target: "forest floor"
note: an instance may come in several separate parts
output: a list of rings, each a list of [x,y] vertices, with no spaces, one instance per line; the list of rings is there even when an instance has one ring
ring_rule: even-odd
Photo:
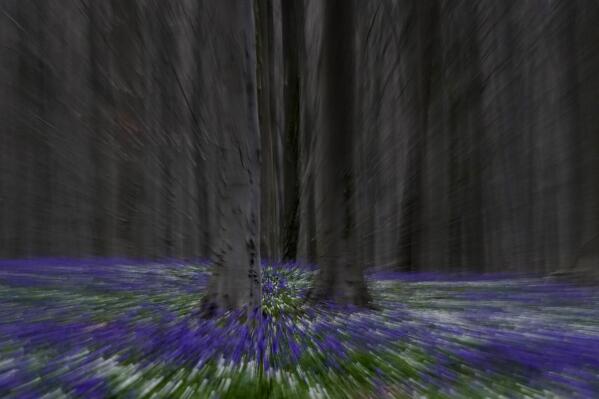
[[[312,272],[292,265],[264,267],[264,312],[252,323],[244,323],[242,314],[226,314],[210,321],[198,318],[199,301],[211,269],[203,264],[136,264],[120,261],[82,262],[47,260],[0,263],[0,398],[107,398],[348,398],[457,397],[486,398],[515,397],[552,398],[599,397],[599,294],[598,290],[548,282],[539,278],[511,278],[487,276],[457,277],[420,274],[383,273],[369,274],[369,282],[378,310],[362,310],[330,306],[308,307],[301,297],[310,284]]]

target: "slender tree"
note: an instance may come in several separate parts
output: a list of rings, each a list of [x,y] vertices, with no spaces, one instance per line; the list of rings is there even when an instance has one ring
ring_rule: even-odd
[[[283,219],[281,237],[284,260],[295,260],[297,255],[299,220],[300,185],[298,164],[299,160],[300,98],[300,57],[302,52],[303,16],[303,10],[300,2],[292,1],[282,1],[282,13],[281,11],[284,62],[284,149],[283,184],[284,188],[283,201]]]
[[[281,258],[280,239],[281,177],[280,124],[279,89],[279,77],[277,73],[281,59],[278,50],[281,34],[277,29],[278,9],[276,0],[258,0],[254,2],[256,22],[256,56],[259,119],[260,124],[262,164],[261,169],[261,226],[261,252],[264,257],[276,262]]]

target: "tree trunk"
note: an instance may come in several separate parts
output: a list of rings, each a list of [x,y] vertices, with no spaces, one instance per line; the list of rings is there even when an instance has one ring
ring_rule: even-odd
[[[353,145],[355,132],[353,127],[354,93],[354,41],[353,22],[355,5],[353,1],[327,1],[324,6],[323,59],[321,74],[324,119],[317,147],[317,171],[318,208],[317,244],[318,258],[321,269],[308,296],[311,301],[333,301],[344,304],[365,305],[370,301],[360,265],[357,260],[355,225],[354,194]]]
[[[211,316],[218,312],[241,308],[247,304],[249,311],[259,307],[261,299],[260,242],[260,161],[259,157],[260,135],[258,120],[256,80],[254,15],[251,1],[231,1],[218,4],[214,13],[215,29],[223,31],[214,33],[214,40],[220,41],[226,38],[226,42],[216,46],[216,61],[220,69],[219,77],[222,90],[214,100],[219,102],[222,129],[214,134],[218,141],[217,158],[216,205],[217,225],[214,252],[214,271],[202,304],[204,315]]]
[[[273,261],[278,261],[281,257],[281,252],[279,239],[281,226],[280,219],[281,196],[280,181],[281,175],[280,166],[281,162],[279,116],[279,102],[280,74],[277,73],[282,62],[279,57],[281,36],[279,27],[277,23],[280,19],[280,2],[276,0],[256,0],[255,4],[256,26],[257,82],[259,117],[261,136],[261,152],[262,156],[261,179],[261,255]]]
[[[292,1],[282,1],[282,20],[284,59],[284,121],[285,125],[284,136],[284,158],[283,174],[284,192],[283,199],[283,227],[281,235],[283,254],[283,259],[288,261],[295,260],[297,256],[297,252],[299,228],[299,203],[300,199],[299,156],[300,92],[300,80],[299,63],[302,45],[301,35],[303,31],[303,11],[300,2]]]

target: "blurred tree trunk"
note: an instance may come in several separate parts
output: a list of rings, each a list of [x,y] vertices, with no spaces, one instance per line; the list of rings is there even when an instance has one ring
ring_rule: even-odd
[[[220,92],[214,98],[218,103],[222,125],[217,137],[217,159],[216,202],[217,222],[214,250],[214,271],[202,304],[204,314],[210,316],[221,311],[240,308],[247,304],[250,311],[260,306],[261,297],[260,244],[260,137],[257,102],[254,12],[250,0],[218,3],[214,3],[214,21],[216,31],[213,40],[226,40],[226,45],[215,46],[217,64],[220,69],[219,79],[221,87]]]
[[[278,0],[256,0],[255,4],[256,26],[256,37],[258,101],[261,141],[262,166],[261,171],[261,255],[273,261],[281,260],[281,247],[279,238],[281,233],[281,197],[282,175],[281,166],[282,162],[280,121],[281,117],[281,96],[279,92],[281,87],[280,68],[282,63],[281,44],[281,4],[287,2]]]
[[[300,89],[300,60],[303,44],[302,38],[303,32],[303,5],[296,1],[282,1],[282,19],[284,62],[284,142],[283,157],[284,161],[283,172],[284,199],[283,206],[283,226],[280,237],[282,243],[283,259],[289,261],[295,260],[297,255],[299,227],[300,180],[299,173],[299,147],[300,111],[301,96]]]
[[[354,29],[354,1],[339,0],[326,2],[324,6],[322,50],[324,59],[320,71],[323,121],[318,139],[315,157],[319,173],[316,175],[318,195],[317,209],[317,248],[320,271],[307,298],[312,301],[331,300],[346,304],[365,305],[370,301],[360,265],[357,260],[355,224],[354,193],[355,187],[353,161],[355,135],[354,104],[355,54]]]
[[[117,239],[121,246],[119,252],[131,257],[138,256],[142,231],[141,212],[143,205],[144,182],[142,168],[143,138],[146,132],[143,126],[143,103],[144,91],[142,78],[144,66],[143,48],[140,44],[144,19],[140,5],[136,2],[124,2],[117,0],[112,0],[113,22],[109,38],[113,46],[113,64],[115,88],[115,135],[118,148],[117,209]]]

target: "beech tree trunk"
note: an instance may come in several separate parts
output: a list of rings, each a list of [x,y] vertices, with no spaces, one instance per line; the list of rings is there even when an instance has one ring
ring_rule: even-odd
[[[203,311],[209,316],[219,312],[240,308],[246,304],[250,311],[260,306],[261,295],[260,244],[260,137],[257,102],[254,14],[251,0],[243,1],[227,1],[214,7],[214,19],[219,31],[215,38],[226,38],[228,46],[221,46],[216,49],[215,62],[220,68],[219,91],[213,99],[218,102],[218,111],[222,118],[222,127],[216,134],[217,174],[215,185],[216,193],[216,224],[214,246],[214,271],[202,304]]]
[[[308,297],[312,301],[330,300],[346,304],[364,305],[368,303],[368,293],[360,265],[357,261],[356,246],[354,196],[355,187],[353,161],[355,133],[354,126],[354,78],[355,72],[353,23],[355,6],[353,0],[327,1],[324,5],[322,52],[323,56],[319,93],[322,98],[322,124],[319,128],[315,157],[318,171],[316,178],[318,226],[317,231],[317,253],[320,272]]]

